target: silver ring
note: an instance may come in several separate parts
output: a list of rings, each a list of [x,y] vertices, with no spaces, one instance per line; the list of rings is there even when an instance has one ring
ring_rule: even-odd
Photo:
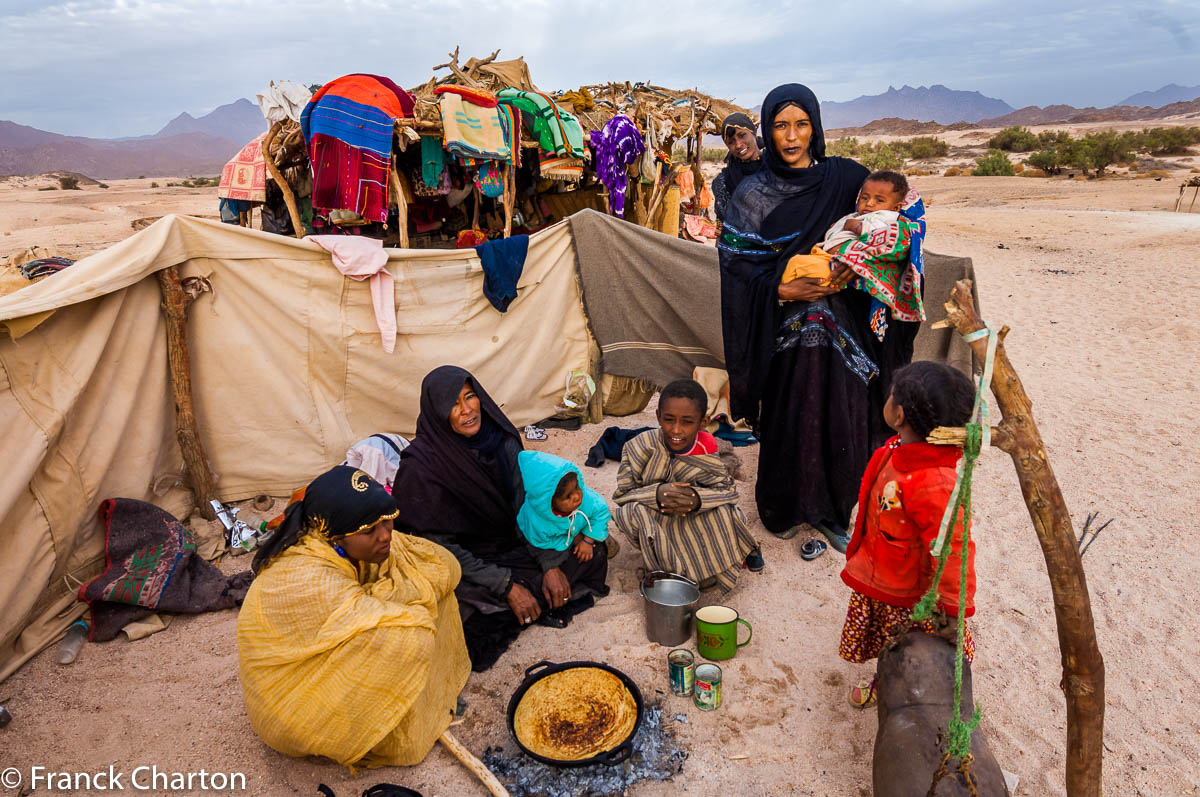
[[[527,617],[525,617],[524,619],[523,617],[523,622],[526,624],[530,623],[532,621],[531,618]]]

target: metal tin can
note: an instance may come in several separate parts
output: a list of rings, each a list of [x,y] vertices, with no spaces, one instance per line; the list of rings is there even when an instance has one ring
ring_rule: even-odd
[[[695,667],[695,686],[694,701],[697,708],[708,711],[717,709],[721,705],[722,691],[722,672],[720,667],[714,664],[705,663]]]
[[[672,693],[678,696],[689,696],[693,694],[694,680],[694,655],[686,649],[676,649],[669,653],[668,658],[670,681]]]

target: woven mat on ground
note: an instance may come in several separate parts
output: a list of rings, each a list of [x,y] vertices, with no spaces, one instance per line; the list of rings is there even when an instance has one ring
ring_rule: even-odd
[[[92,641],[106,641],[115,637],[126,624],[157,612],[189,613],[194,614],[231,608],[244,598],[252,577],[249,571],[229,577],[198,555],[196,543],[190,531],[170,514],[152,504],[131,499],[117,498],[104,501],[99,510],[106,529],[106,570],[79,590],[79,599],[90,603],[93,619]]]

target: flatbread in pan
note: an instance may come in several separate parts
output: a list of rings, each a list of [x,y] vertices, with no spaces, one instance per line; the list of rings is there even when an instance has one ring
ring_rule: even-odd
[[[514,732],[523,746],[531,752],[549,759],[564,761],[579,761],[610,751],[624,742],[634,730],[637,719],[637,705],[632,695],[620,678],[605,670],[594,667],[577,667],[548,675],[532,684],[522,697],[514,713]]]

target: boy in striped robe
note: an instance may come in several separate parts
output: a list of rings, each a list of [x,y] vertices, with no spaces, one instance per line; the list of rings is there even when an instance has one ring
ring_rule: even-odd
[[[646,570],[665,570],[693,578],[704,588],[720,585],[726,592],[734,587],[742,563],[758,572],[764,565],[756,540],[749,532],[745,515],[736,505],[738,495],[733,478],[717,454],[716,438],[701,430],[707,413],[707,395],[701,386],[691,379],[670,382],[662,391],[656,413],[660,428],[647,431],[628,441],[623,449],[614,501],[618,506],[612,517],[615,525],[641,550]]]

